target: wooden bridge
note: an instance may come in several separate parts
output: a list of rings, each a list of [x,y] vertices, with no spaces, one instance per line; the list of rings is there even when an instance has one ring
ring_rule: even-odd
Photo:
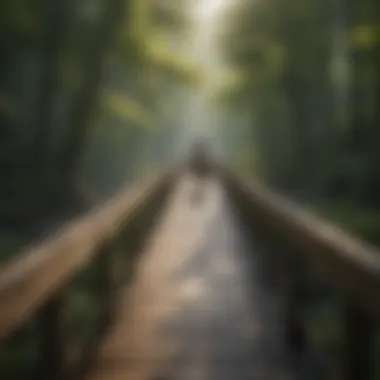
[[[114,380],[251,379],[327,379],[370,380],[373,366],[373,339],[380,314],[380,256],[375,250],[275,194],[259,183],[250,182],[221,166],[215,165],[212,176],[198,181],[183,171],[173,170],[123,192],[102,207],[64,227],[48,240],[25,251],[0,272],[0,317],[1,357],[13,358],[14,366],[1,362],[0,379],[61,379]],[[304,311],[307,303],[331,295],[341,300],[341,325],[345,341],[337,373],[332,378],[327,358],[319,354],[308,334],[308,316]],[[73,303],[92,316],[77,328],[71,321]],[[21,369],[22,358],[16,356],[21,346],[30,348],[32,359]],[[82,289],[90,293],[92,304],[80,298],[73,301]],[[192,195],[197,187],[203,189],[197,201]]]

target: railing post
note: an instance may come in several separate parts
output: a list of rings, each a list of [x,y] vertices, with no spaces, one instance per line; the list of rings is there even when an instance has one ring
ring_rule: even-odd
[[[101,327],[111,322],[114,316],[116,304],[115,303],[115,294],[116,290],[114,273],[115,265],[114,259],[115,257],[115,237],[112,237],[100,250],[98,258],[99,272],[99,286],[101,310],[100,311],[100,323]]]
[[[282,248],[269,232],[264,228],[256,227],[255,224],[251,230],[256,231],[257,235],[257,243],[259,248],[260,256],[259,255],[262,268],[262,278],[265,284],[273,288],[278,286],[281,274],[279,270],[282,266],[281,267],[282,262],[282,258],[280,253]]]
[[[302,293],[301,268],[299,260],[295,257],[294,258],[295,253],[290,252],[285,269],[285,274],[284,278],[285,282],[283,287],[284,295],[284,332],[286,344],[293,350],[297,352],[301,352],[305,350],[309,343],[307,337],[306,327],[302,315]]]
[[[122,229],[119,239],[119,244],[122,248],[124,250],[123,255],[124,259],[123,262],[124,268],[123,277],[123,281],[128,282],[132,277],[136,262],[136,258],[138,254],[142,244],[142,224],[143,222],[142,217],[145,216],[140,214],[126,227]],[[141,212],[145,213],[146,209]]]
[[[40,343],[38,375],[38,379],[55,379],[63,372],[65,363],[66,354],[66,350],[64,324],[64,292],[60,291],[50,299],[42,309],[38,317],[40,336]]]
[[[362,310],[358,306],[349,305],[345,307],[344,314],[344,322],[346,343],[345,350],[345,359],[343,365],[343,380],[371,380],[372,364],[373,364],[371,356],[372,356],[373,342],[372,340],[375,329],[374,323],[370,317]]]

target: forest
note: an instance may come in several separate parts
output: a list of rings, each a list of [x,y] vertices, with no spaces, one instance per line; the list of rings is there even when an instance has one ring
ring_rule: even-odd
[[[121,187],[182,159],[187,145],[189,103],[208,87],[208,128],[212,131],[210,142],[216,149],[218,158],[253,178],[258,178],[278,192],[293,199],[373,244],[380,245],[380,69],[380,2],[376,0],[272,0],[222,1],[218,28],[213,40],[223,67],[210,85],[207,64],[200,62],[189,45],[206,38],[197,28],[196,4],[189,0],[70,0],[57,2],[41,0],[1,0],[0,5],[0,46],[2,53],[0,76],[0,261],[5,262],[31,241],[42,239],[67,221],[108,199]],[[337,350],[339,329],[334,318],[335,301],[322,306],[316,316],[315,334],[327,350]],[[88,323],[92,302],[88,292],[92,268],[78,280],[78,293],[72,303],[77,334]],[[4,359],[16,368],[21,356],[24,363],[33,363],[33,326],[29,326],[15,341],[15,349]]]
[[[31,242],[42,240],[66,222],[110,198],[123,186],[166,166],[177,152],[174,142],[178,135],[177,125],[190,88],[195,88],[200,80],[200,70],[176,39],[186,41],[191,30],[191,11],[186,1],[114,0],[71,0],[58,2],[41,0],[5,0],[0,3],[1,46],[2,54],[0,77],[0,165],[1,169],[0,204],[0,261],[5,263]],[[97,286],[94,282],[98,267],[91,266],[78,275],[69,297],[66,325],[75,346],[90,336],[96,323]],[[29,377],[36,365],[38,321],[34,320],[13,337],[11,347],[0,353],[0,377],[14,380]]]
[[[378,243],[380,239],[378,212],[379,206],[379,153],[377,147],[380,135],[379,121],[380,11],[377,1],[312,0],[307,2],[301,0],[283,1],[269,0],[264,2],[245,2],[226,13],[224,32],[220,39],[220,45],[230,69],[228,80],[222,81],[215,97],[220,119],[229,121],[221,124],[225,141],[225,149],[243,167],[259,176],[276,189],[306,204],[372,242]],[[230,138],[237,141],[235,147],[229,144]]]
[[[186,52],[169,48],[169,40],[174,36],[185,39],[191,29],[185,1],[170,6],[153,1],[120,0],[68,1],[57,3],[35,0],[8,0],[1,3],[1,46],[5,59],[1,63],[1,158],[0,222],[8,252],[15,251],[10,247],[23,236],[28,241],[39,235],[49,233],[46,229],[54,229],[57,225],[112,195],[121,185],[138,177],[143,173],[165,164],[172,153],[177,132],[176,127],[188,86],[196,86],[200,73],[190,58],[185,56]]]
[[[363,239],[376,245],[380,244],[379,194],[380,176],[380,153],[378,147],[380,134],[380,2],[373,0],[355,1],[331,0],[267,0],[241,2],[224,14],[224,27],[219,39],[219,45],[228,69],[215,94],[214,107],[217,111],[216,119],[220,129],[223,149],[231,163],[244,172],[259,178],[278,192],[292,199]],[[344,337],[339,319],[341,304],[333,297],[307,310],[313,320],[311,330],[316,345],[333,357],[333,367],[339,363]],[[376,360],[377,367],[373,379],[380,377],[380,362]],[[377,335],[377,357],[380,350],[380,339]]]

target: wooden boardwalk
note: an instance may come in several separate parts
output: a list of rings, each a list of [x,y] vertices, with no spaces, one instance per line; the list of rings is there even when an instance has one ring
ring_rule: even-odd
[[[179,183],[166,210],[151,239],[141,260],[133,283],[125,292],[116,324],[110,331],[100,351],[98,359],[87,376],[87,380],[152,380],[160,378],[170,380],[249,380],[282,380],[314,377],[300,375],[301,369],[286,352],[281,340],[280,303],[273,293],[261,283],[259,255],[255,255],[254,246],[244,235],[225,198],[221,187],[216,181],[210,180],[203,184],[203,200],[198,204],[191,203],[191,197],[195,184],[192,179],[184,177]]]

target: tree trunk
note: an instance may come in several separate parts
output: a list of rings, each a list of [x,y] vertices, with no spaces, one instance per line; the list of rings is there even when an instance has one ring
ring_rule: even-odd
[[[308,174],[310,174],[312,155],[313,150],[311,145],[309,129],[310,129],[310,122],[308,114],[308,95],[301,78],[290,67],[288,73],[285,77],[284,82],[285,93],[289,100],[293,113],[294,128],[295,150],[295,158],[296,158],[294,175],[296,183],[304,183],[304,181],[308,179]]]
[[[60,167],[63,178],[67,185],[70,186],[76,181],[78,174],[78,168],[84,148],[88,129],[91,119],[96,109],[99,92],[101,84],[104,67],[107,48],[112,40],[116,24],[119,18],[123,13],[123,6],[126,0],[108,0],[103,2],[105,7],[101,19],[85,61],[86,69],[86,76],[84,82],[83,89],[75,106],[69,125],[69,129],[61,162]]]
[[[35,128],[34,153],[35,168],[37,172],[42,175],[44,171],[48,157],[49,136],[52,122],[54,99],[55,92],[58,84],[60,55],[72,7],[72,3],[69,1],[48,2],[48,14],[49,20],[45,38],[45,42],[42,65],[42,80],[38,103],[37,104],[37,111]]]

